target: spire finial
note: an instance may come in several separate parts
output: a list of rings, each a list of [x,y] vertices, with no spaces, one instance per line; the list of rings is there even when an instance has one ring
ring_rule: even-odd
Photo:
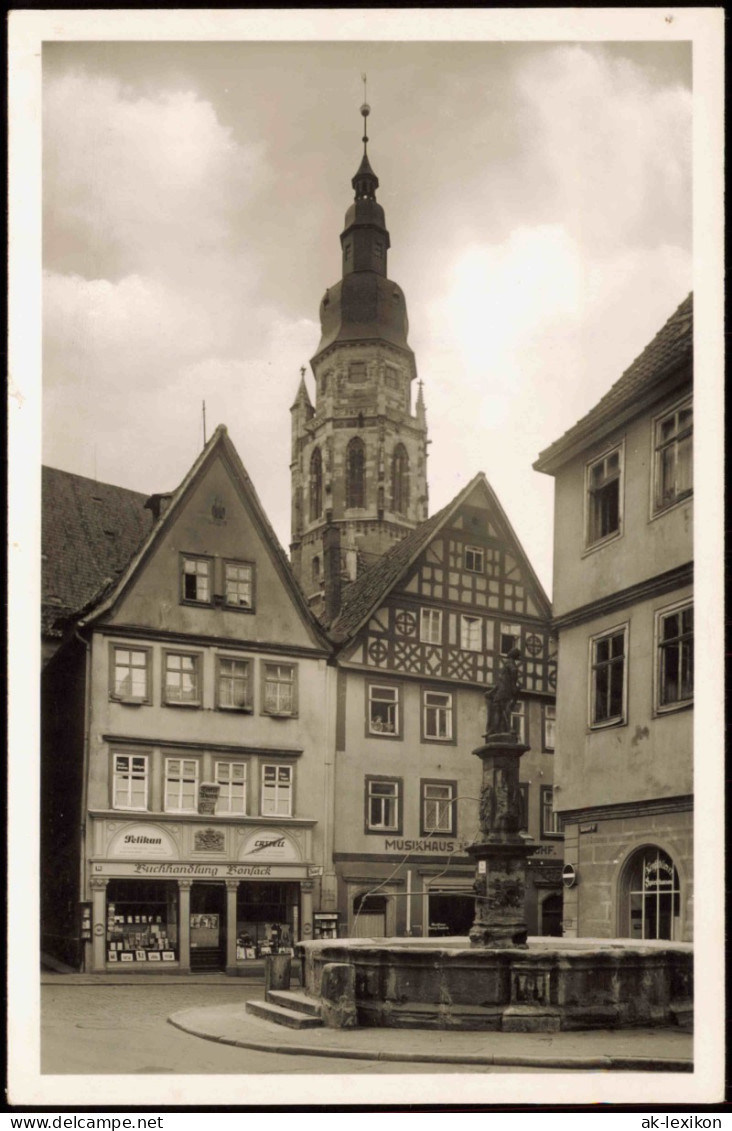
[[[300,369],[301,376],[303,380],[306,374],[306,367],[302,366]]]
[[[366,155],[368,138],[367,133],[367,119],[370,113],[370,107],[367,101],[367,76],[365,72],[361,76],[364,87],[364,101],[360,109],[361,114],[364,120],[364,134],[362,140],[364,144],[364,155]]]

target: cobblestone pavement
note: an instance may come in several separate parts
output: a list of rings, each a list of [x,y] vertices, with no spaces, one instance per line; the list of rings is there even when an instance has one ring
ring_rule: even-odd
[[[60,978],[58,984],[43,984],[41,995],[41,1073],[46,1074],[153,1074],[273,1074],[353,1075],[452,1072],[491,1072],[486,1066],[387,1063],[342,1059],[329,1060],[327,1066],[319,1056],[288,1056],[222,1045],[182,1032],[166,1022],[171,1013],[190,1008],[240,1004],[243,1012],[245,1000],[264,997],[262,984],[217,982],[187,986],[178,981],[170,985],[73,985]]]

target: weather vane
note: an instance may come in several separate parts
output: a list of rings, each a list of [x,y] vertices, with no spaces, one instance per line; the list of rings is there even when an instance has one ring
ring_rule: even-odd
[[[364,87],[364,100],[360,111],[364,120],[364,135],[362,139],[364,146],[364,155],[366,152],[368,139],[367,132],[367,119],[370,113],[370,107],[367,101],[367,78],[366,73],[362,73],[362,80]]]

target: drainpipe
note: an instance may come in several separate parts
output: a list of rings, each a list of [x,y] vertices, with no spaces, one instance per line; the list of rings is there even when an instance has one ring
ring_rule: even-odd
[[[91,641],[82,637],[75,625],[74,634],[85,649],[85,691],[82,781],[81,799],[79,883],[80,900],[85,898],[86,847],[86,833],[88,786],[89,746],[90,742],[89,735],[91,712]],[[86,967],[86,949],[83,943],[83,966]]]
[[[406,921],[405,928],[407,937],[411,936],[411,882],[412,874],[411,869],[407,869],[406,884]]]

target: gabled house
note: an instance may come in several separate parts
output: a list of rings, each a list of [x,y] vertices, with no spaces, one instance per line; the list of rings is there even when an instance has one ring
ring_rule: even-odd
[[[596,406],[541,454],[534,467],[555,478],[555,566],[554,615],[559,638],[559,681],[555,786],[556,806],[565,831],[565,859],[578,881],[565,892],[565,934],[572,936],[652,938],[692,941],[694,623],[693,578],[693,302],[690,294]]]
[[[337,649],[334,865],[341,933],[354,936],[467,934],[474,916],[474,865],[464,848],[477,836],[481,764],[470,752],[481,744],[486,727],[485,694],[511,647],[521,648],[524,697],[512,722],[531,750],[523,756],[521,769],[525,835],[531,839],[527,913],[530,933],[560,933],[562,836],[551,809],[556,665],[549,602],[486,476],[479,474],[447,506],[406,535],[346,588],[340,613],[329,628]]]
[[[64,638],[45,667],[42,772],[42,949],[88,971],[224,969],[234,974],[253,958],[312,934],[314,898],[329,848],[322,818],[327,781],[329,642],[309,609],[225,427],[220,425],[177,490],[149,498],[49,470],[46,481],[61,484],[68,497],[67,530],[78,532],[78,560],[85,565],[84,587],[59,594],[66,619]],[[89,528],[113,531],[121,510],[131,530],[126,557],[119,547],[111,571],[109,553],[95,553],[82,534]],[[44,499],[44,521],[52,531],[58,521],[52,492]],[[46,561],[49,574],[67,575],[70,563]],[[49,535],[45,542],[51,555],[58,541]],[[87,604],[68,609],[85,593]]]

